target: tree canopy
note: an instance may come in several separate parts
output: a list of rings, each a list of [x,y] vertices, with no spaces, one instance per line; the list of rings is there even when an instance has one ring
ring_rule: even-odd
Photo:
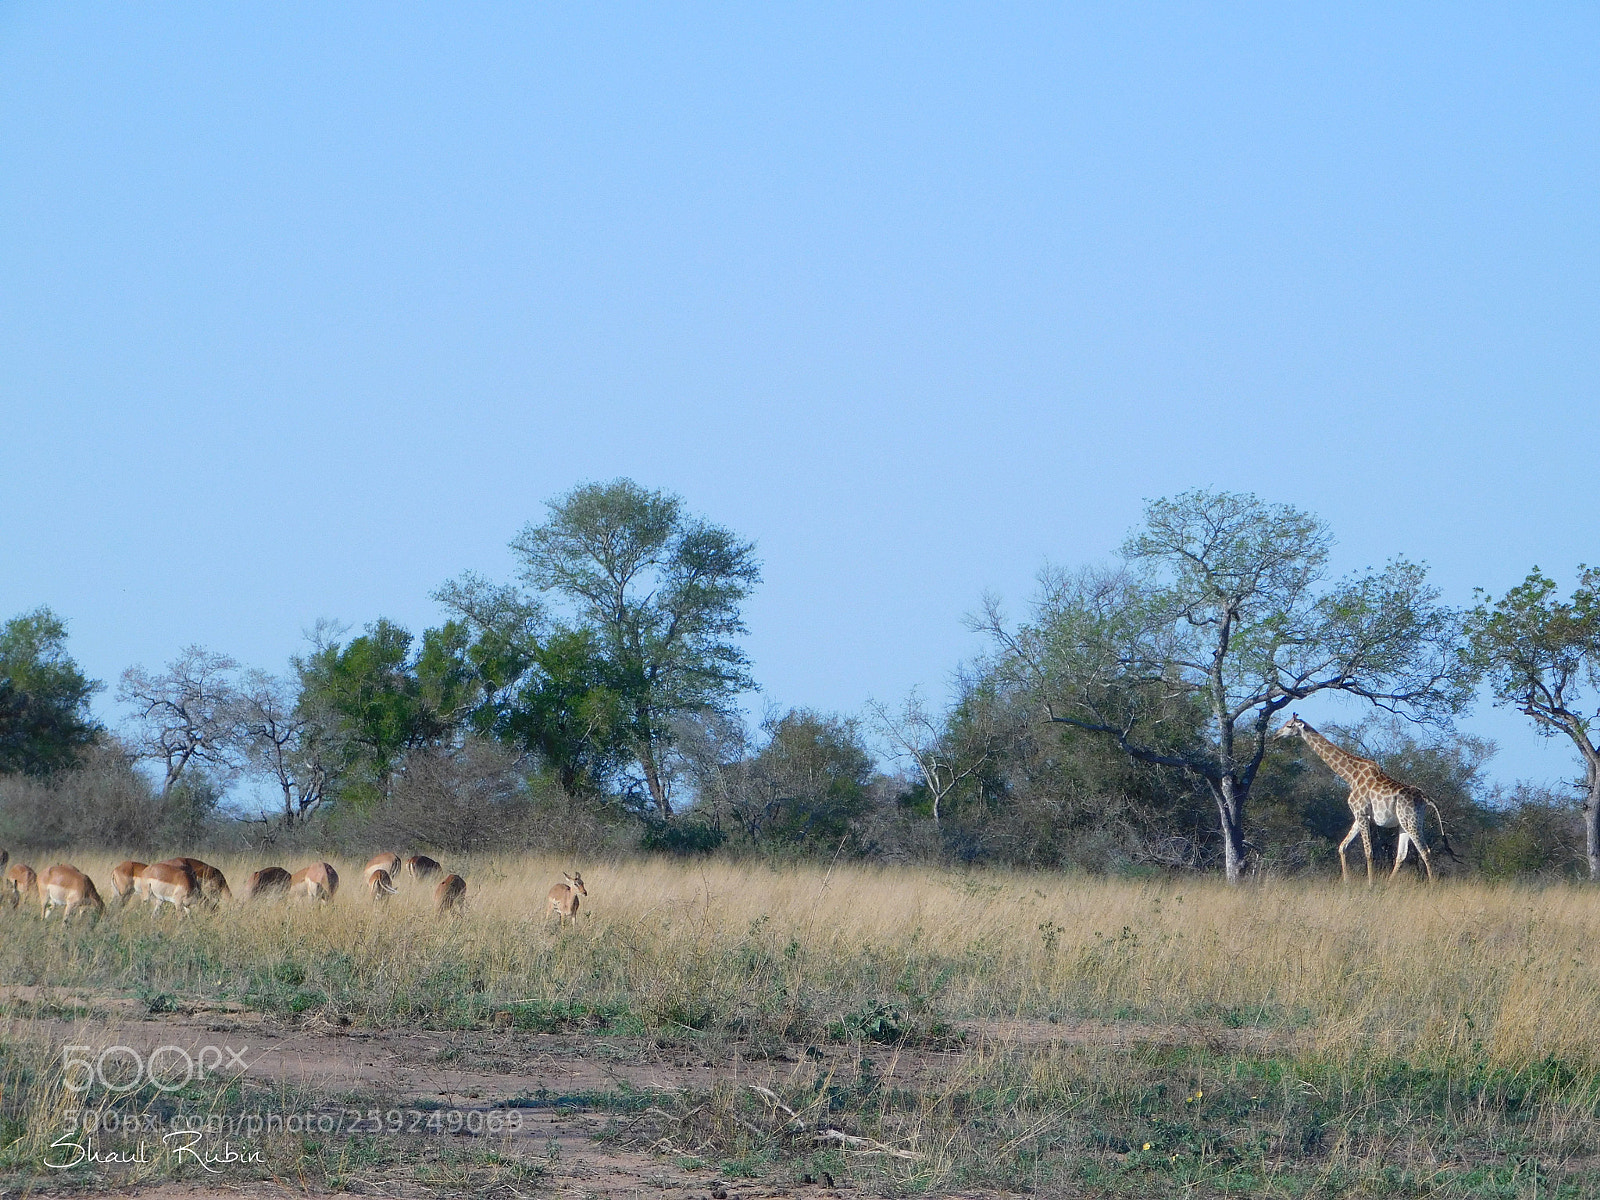
[[[1324,691],[1343,692],[1422,719],[1446,720],[1471,698],[1471,678],[1457,654],[1459,619],[1440,603],[1421,566],[1399,558],[1381,570],[1326,584],[1331,534],[1323,522],[1299,509],[1236,493],[1194,491],[1147,504],[1144,527],[1128,537],[1116,569],[1046,573],[1031,621],[1012,629],[993,603],[981,623],[998,642],[1010,672],[1030,687],[1050,720],[1107,737],[1134,759],[1182,770],[1204,781],[1217,807],[1228,879],[1239,879],[1245,856],[1245,806],[1266,752],[1272,717],[1290,704]]]
[[[673,813],[669,775],[664,762],[675,716],[725,705],[740,692],[754,687],[747,657],[734,639],[745,632],[740,606],[761,577],[753,546],[728,530],[686,513],[679,497],[622,479],[606,484],[584,484],[550,503],[546,522],[525,527],[511,545],[522,561],[524,581],[565,609],[569,630],[587,633],[605,666],[605,689],[622,709],[618,723],[653,804],[663,818]]]
[[[1498,704],[1515,707],[1534,722],[1535,729],[1543,736],[1564,735],[1572,741],[1584,763],[1586,799],[1584,810],[1590,879],[1600,880],[1600,749],[1595,732],[1600,721],[1600,571],[1582,567],[1571,600],[1558,599],[1556,584],[1535,567],[1523,581],[1496,600],[1483,593],[1467,620],[1471,662],[1484,673]]]
[[[73,765],[101,731],[88,712],[90,699],[103,685],[87,678],[66,650],[66,623],[47,607],[42,606],[0,625],[0,773],[19,773],[42,776]]]

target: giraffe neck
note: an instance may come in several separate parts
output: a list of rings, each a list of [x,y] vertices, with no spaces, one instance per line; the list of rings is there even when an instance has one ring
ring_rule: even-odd
[[[1348,783],[1354,784],[1359,769],[1369,764],[1367,760],[1342,749],[1308,725],[1302,723],[1301,728],[1302,737],[1333,771]]]

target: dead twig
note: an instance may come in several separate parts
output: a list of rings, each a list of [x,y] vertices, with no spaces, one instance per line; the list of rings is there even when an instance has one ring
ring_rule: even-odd
[[[832,1142],[840,1144],[846,1153],[865,1154],[883,1154],[906,1160],[919,1161],[922,1156],[914,1152],[895,1148],[871,1139],[849,1135],[835,1129],[821,1129],[812,1134],[816,1142]]]
[[[795,1111],[788,1106],[771,1090],[763,1086],[751,1084],[747,1088],[762,1098],[775,1110],[780,1110],[790,1118],[790,1123],[795,1131],[806,1131],[807,1125]]]

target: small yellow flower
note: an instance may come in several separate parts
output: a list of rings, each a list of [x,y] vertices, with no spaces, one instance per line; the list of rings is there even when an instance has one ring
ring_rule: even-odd
[[[1202,1099],[1204,1094],[1203,1090],[1197,1090],[1195,1099]]]
[[[1152,1147],[1151,1143],[1147,1142],[1143,1144],[1143,1151],[1149,1151]]]

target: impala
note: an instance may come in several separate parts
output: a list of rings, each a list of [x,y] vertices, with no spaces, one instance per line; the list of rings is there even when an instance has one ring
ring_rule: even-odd
[[[374,871],[382,870],[392,878],[400,873],[402,862],[398,854],[391,852],[383,852],[370,859],[363,870],[363,878],[369,882]]]
[[[54,864],[38,880],[42,917],[47,920],[53,907],[63,907],[63,924],[69,920],[74,910],[82,906],[93,907],[99,914],[104,914],[104,904],[91,879],[77,868],[67,864]]]
[[[438,862],[424,855],[417,855],[407,859],[405,863],[406,871],[414,881],[423,881],[441,872],[442,868]]]
[[[381,900],[397,893],[398,889],[394,886],[390,872],[382,867],[368,867],[366,874],[366,880],[374,900]]]
[[[35,871],[28,864],[18,863],[9,867],[5,874],[3,888],[5,896],[12,907],[16,908],[20,902],[28,898],[36,890],[37,878]]]
[[[464,900],[466,889],[466,881],[457,874],[450,874],[440,881],[435,890],[435,896],[438,912],[442,913],[456,909]]]
[[[172,865],[186,866],[194,875],[202,890],[204,900],[210,908],[216,908],[221,901],[226,900],[231,902],[233,898],[224,874],[217,868],[200,860],[190,857],[179,857],[166,861]]]
[[[320,862],[301,869],[291,876],[288,888],[290,895],[303,897],[309,902],[327,902],[333,899],[339,884],[337,872],[331,864]]]
[[[141,894],[150,897],[154,913],[158,916],[163,904],[170,904],[184,916],[188,916],[190,908],[203,899],[201,886],[192,869],[178,860],[147,865],[135,875],[134,887]]]
[[[124,907],[137,892],[136,883],[139,873],[147,868],[148,864],[132,860],[126,860],[112,869],[112,891]]]
[[[255,871],[247,880],[243,894],[245,899],[253,899],[271,892],[287,892],[291,881],[291,875],[285,868],[272,866]]]
[[[569,917],[575,926],[579,907],[579,895],[588,895],[580,872],[575,872],[571,875],[564,874],[565,883],[553,886],[548,893],[549,906],[558,916],[558,922],[564,923]]]

